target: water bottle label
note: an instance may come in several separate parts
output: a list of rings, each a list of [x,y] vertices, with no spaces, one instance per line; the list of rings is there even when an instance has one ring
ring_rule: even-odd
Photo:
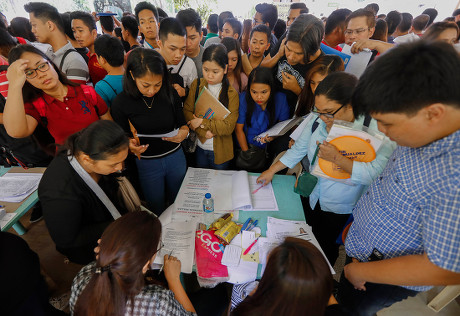
[[[204,206],[203,204],[203,211],[206,213],[212,213],[214,211],[213,207],[209,206]]]

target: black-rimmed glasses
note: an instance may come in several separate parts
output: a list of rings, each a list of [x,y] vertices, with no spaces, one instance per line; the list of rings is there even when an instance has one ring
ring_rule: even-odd
[[[346,104],[344,104],[335,111],[331,113],[325,113],[317,111],[316,107],[315,109],[314,107],[311,112],[319,115],[320,116],[325,116],[326,118],[333,119],[336,113],[342,109]]]
[[[36,77],[38,73],[37,74],[37,70],[41,72],[45,72],[49,70],[49,62],[47,61],[43,63],[38,65],[37,68],[33,68],[25,70],[25,74],[27,79],[32,79]]]

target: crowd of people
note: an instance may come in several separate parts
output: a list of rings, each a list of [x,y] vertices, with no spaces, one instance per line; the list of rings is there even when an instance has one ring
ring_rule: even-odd
[[[265,3],[256,4],[253,19],[241,22],[228,11],[210,15],[205,24],[194,9],[183,9],[174,18],[148,2],[141,2],[119,20],[113,15],[78,11],[61,13],[49,3],[31,2],[24,6],[29,18],[0,19],[0,162],[2,166],[47,167],[38,189],[40,203],[34,210],[36,220],[42,215],[57,250],[73,262],[85,265],[75,278],[69,305],[73,315],[200,315],[203,307],[189,298],[180,281],[180,262],[173,256],[164,256],[165,285],[145,277],[160,247],[161,225],[157,217],[175,200],[188,167],[261,172],[257,182],[267,185],[277,173],[301,163],[306,173],[317,157],[333,163],[352,176],[347,184],[319,177],[310,194],[301,196],[305,217],[331,266],[339,255],[337,239],[346,224],[353,221],[345,239],[346,263],[339,283],[334,284],[326,260],[310,242],[289,238],[270,253],[265,271],[258,284],[235,286],[229,313],[233,315],[373,315],[381,309],[437,285],[460,284],[460,145],[460,70],[459,41],[460,9],[439,23],[436,9],[427,9],[419,16],[393,11],[380,15],[377,3],[354,11],[344,8],[333,11],[325,20],[313,16],[303,2],[291,3],[287,21],[279,20],[276,5]],[[353,127],[387,135],[373,162],[352,161],[326,140],[335,120],[345,121]],[[43,296],[46,286],[36,270],[23,299],[11,299],[10,315],[56,313]],[[259,137],[276,123],[309,114],[314,115],[295,142],[287,134],[279,137]],[[194,105],[204,88],[230,112],[224,119],[196,117]],[[345,72],[346,62],[339,57],[344,45],[350,45],[353,54],[366,50],[373,52],[368,66],[360,78]],[[151,213],[131,210],[120,195],[121,175],[127,177]],[[32,251],[8,233],[0,233],[1,249],[23,249],[23,258],[33,258],[31,264],[39,264]]]

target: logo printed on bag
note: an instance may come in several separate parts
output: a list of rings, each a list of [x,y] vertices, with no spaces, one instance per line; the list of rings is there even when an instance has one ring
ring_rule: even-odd
[[[203,231],[198,231],[197,234],[197,238],[198,236],[201,240],[208,248],[217,253],[221,252],[221,250],[219,246],[219,242],[212,242],[212,238],[210,234],[206,232],[204,234]]]

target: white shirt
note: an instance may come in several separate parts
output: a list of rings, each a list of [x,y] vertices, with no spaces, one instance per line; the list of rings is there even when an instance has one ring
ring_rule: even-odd
[[[394,43],[397,44],[407,43],[412,42],[419,40],[420,40],[420,37],[417,35],[413,33],[407,33],[409,34],[399,36],[394,39]]]
[[[178,74],[182,77],[184,81],[184,85],[189,88],[190,88],[192,82],[198,77],[197,72],[197,70],[195,64],[192,59],[187,57],[179,73]],[[185,55],[184,55],[180,62],[176,65],[167,65],[167,69],[171,69],[172,67],[171,74],[177,73],[182,63],[186,57]]]
[[[215,98],[219,99],[219,97],[222,87],[222,83],[218,83],[220,84],[211,85],[207,85],[209,86],[207,87],[209,91]],[[209,139],[205,139],[207,140],[203,143],[202,144],[200,140],[197,143],[198,146],[204,150],[213,151],[213,138]]]

